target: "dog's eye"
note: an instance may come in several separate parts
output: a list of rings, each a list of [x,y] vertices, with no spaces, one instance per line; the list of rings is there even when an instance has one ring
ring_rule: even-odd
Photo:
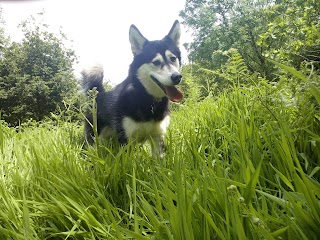
[[[158,66],[162,65],[161,64],[160,60],[156,60],[152,62],[154,64],[152,65]]]
[[[171,58],[170,56],[170,60],[173,62],[177,61],[176,60],[176,57],[172,56]]]

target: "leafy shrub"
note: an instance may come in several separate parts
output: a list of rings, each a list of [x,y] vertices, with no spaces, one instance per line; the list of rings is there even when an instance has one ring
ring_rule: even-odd
[[[61,106],[64,100],[69,98],[77,93],[77,87],[72,65],[76,58],[73,51],[65,47],[64,42],[66,40],[63,34],[60,37],[47,31],[47,26],[35,22],[35,20],[26,21],[21,25],[25,35],[22,43],[13,43],[7,48],[3,50],[2,57],[0,64],[0,110],[2,113],[2,118],[7,121],[10,125],[14,126],[29,119],[41,120],[50,115],[50,113],[56,110],[57,106]]]

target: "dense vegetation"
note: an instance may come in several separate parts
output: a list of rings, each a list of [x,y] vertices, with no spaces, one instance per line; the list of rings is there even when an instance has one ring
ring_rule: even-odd
[[[222,0],[206,1],[187,1],[181,15],[195,33],[195,42],[189,45],[191,63],[183,68],[185,100],[181,105],[173,104],[172,120],[166,140],[167,150],[164,158],[152,157],[149,146],[136,146],[133,142],[122,148],[112,141],[104,141],[87,149],[83,148],[83,126],[69,117],[66,122],[65,111],[41,122],[32,121],[13,127],[3,120],[0,125],[0,239],[200,239],[318,239],[320,232],[320,134],[319,19],[319,1],[242,1],[236,5],[233,1]],[[68,105],[69,116],[81,116],[81,110]]]
[[[315,0],[265,0],[261,1],[251,0],[238,1],[220,0],[187,0],[185,8],[180,14],[188,26],[193,30],[195,39],[193,43],[189,44],[190,58],[192,61],[200,63],[204,67],[215,69],[219,68],[227,59],[224,52],[232,48],[237,49],[243,58],[248,69],[252,72],[258,72],[263,77],[269,80],[276,78],[276,74],[272,65],[266,61],[267,56],[276,60],[294,67],[299,68],[307,62],[311,62],[319,68],[320,34],[319,36],[320,6],[320,2]]]
[[[32,18],[21,23],[20,27],[24,34],[24,38],[21,43],[13,42],[0,33],[0,106],[1,118],[5,120],[12,126],[16,126],[31,119],[39,121],[47,117],[59,107],[63,107],[63,101],[68,98],[72,98],[77,92],[77,85],[73,70],[73,64],[76,59],[74,51],[65,47],[66,38],[64,34],[57,35],[48,31],[48,26],[35,18]]]
[[[2,156],[1,178],[0,235],[1,239],[64,239],[73,237],[77,239],[119,239],[126,238],[147,239],[151,237],[161,239],[316,239],[320,232],[319,199],[320,194],[319,173],[319,112],[314,108],[314,104],[319,104],[320,94],[314,87],[307,93],[318,99],[313,104],[295,99],[285,99],[279,89],[281,85],[271,86],[264,81],[253,87],[238,87],[214,100],[209,98],[193,106],[183,106],[173,114],[169,133],[167,137],[167,155],[162,159],[152,157],[148,149],[135,147],[131,144],[122,149],[108,141],[87,150],[82,149],[82,129],[77,124],[62,122],[43,123],[38,126],[23,126],[17,131],[2,123],[0,131],[0,149]]]

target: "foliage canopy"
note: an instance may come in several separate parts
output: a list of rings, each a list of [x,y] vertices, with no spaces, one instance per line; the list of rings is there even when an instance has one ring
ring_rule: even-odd
[[[303,61],[313,61],[319,64],[320,38],[319,26],[320,6],[319,1],[313,0],[302,1],[282,0],[284,1],[276,0],[261,1],[251,0],[238,1],[222,0],[201,0],[193,1],[187,0],[185,6],[184,10],[180,12],[180,16],[184,19],[184,23],[192,29],[194,33],[194,41],[188,46],[190,53],[190,61],[199,63],[204,67],[211,69],[216,69],[226,62],[226,58],[220,53],[231,48],[236,48],[243,58],[248,69],[253,72],[258,72],[266,79],[271,80],[277,77],[275,70],[272,65],[266,59],[266,57],[272,57],[279,61],[282,61],[298,68]]]
[[[7,45],[8,47],[2,49],[2,55],[0,63],[0,109],[2,113],[2,118],[12,125],[16,125],[29,119],[40,120],[56,110],[58,105],[62,104],[63,100],[71,96],[75,93],[77,87],[75,78],[73,72],[73,64],[76,60],[75,52],[65,46],[66,37],[62,32],[58,35],[48,31],[48,26],[42,22],[38,23],[34,17],[23,22],[20,27],[25,35],[21,43],[13,42]]]

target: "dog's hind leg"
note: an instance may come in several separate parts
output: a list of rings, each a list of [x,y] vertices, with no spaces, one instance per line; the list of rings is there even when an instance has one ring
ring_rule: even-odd
[[[102,129],[104,126],[102,121],[98,119],[97,122],[97,126],[95,127],[94,125],[93,120],[93,116],[90,114],[89,113],[86,117],[84,131],[86,140],[88,145],[93,145],[96,137],[100,136]],[[95,129],[93,128],[97,128]],[[95,136],[96,135],[98,136]]]
[[[89,120],[86,120],[85,125],[84,131],[86,140],[88,145],[93,145],[94,141],[94,133],[93,129],[91,125],[88,121]]]

